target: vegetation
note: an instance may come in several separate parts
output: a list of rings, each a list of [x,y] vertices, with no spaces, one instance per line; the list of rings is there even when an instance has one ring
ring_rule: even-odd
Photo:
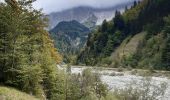
[[[92,73],[90,69],[86,69],[82,72],[82,76],[81,74],[75,75],[77,74],[70,75],[68,72],[67,81],[67,86],[66,90],[67,94],[66,98],[68,98],[65,100],[96,100],[101,99],[106,97],[108,93],[107,86],[102,83],[100,79],[100,76],[98,74]]]
[[[87,45],[83,51],[78,55],[77,60],[77,64],[95,65],[100,64],[98,65],[105,64],[111,65],[114,67],[123,67],[142,68],[149,69],[153,66],[153,69],[166,70],[170,70],[169,67],[169,40],[169,19],[168,15],[170,14],[170,6],[169,8],[170,1],[168,0],[144,0],[138,3],[136,1],[133,6],[129,9],[126,9],[125,13],[122,14],[118,11],[116,11],[115,16],[112,20],[108,22],[105,20],[101,26],[96,31],[91,33],[88,38]],[[145,33],[145,36],[139,42],[139,43],[133,53],[129,55],[130,54],[127,55],[123,53],[123,55],[119,61],[115,61],[115,59],[109,58],[112,54],[116,52],[117,48],[119,48],[123,44],[128,45],[131,40],[132,42],[136,35],[140,34],[141,33]],[[111,60],[113,62],[110,64]],[[125,44],[125,40],[127,40],[126,42]]]
[[[0,82],[3,86],[0,87],[0,99],[18,99],[27,100],[28,98],[33,100],[37,98],[41,100],[45,99],[52,100],[123,100],[139,100],[143,99],[156,100],[158,96],[163,96],[166,85],[162,84],[158,87],[154,87],[152,91],[151,81],[142,83],[142,89],[130,87],[124,90],[117,91],[113,94],[109,92],[107,85],[103,84],[98,73],[93,72],[89,69],[85,69],[81,74],[71,74],[71,66],[68,66],[66,72],[57,68],[57,64],[62,63],[62,58],[55,47],[57,43],[54,45],[48,33],[45,29],[47,25],[47,20],[42,12],[33,8],[32,4],[34,0],[5,0],[7,3],[0,3]],[[128,55],[123,55],[121,60],[115,64],[121,66],[118,70],[119,72],[123,71],[123,67],[129,66],[134,68],[136,67],[145,68],[147,65],[152,72],[155,69],[163,69],[170,70],[170,54],[170,43],[169,27],[170,25],[169,7],[170,1],[168,0],[157,0],[153,1],[145,0],[138,4],[135,2],[133,7],[126,11],[123,15],[117,10],[115,16],[112,21],[108,22],[105,20],[101,26],[93,33],[89,34],[87,45],[84,51],[81,52],[78,57],[77,63],[84,63],[88,65],[93,65],[102,63],[109,65],[113,63],[110,56],[115,50],[118,47],[123,43],[128,44],[134,36],[140,32],[146,31],[146,34],[136,47],[135,53]],[[71,38],[75,39],[77,37],[72,33],[80,32],[89,31],[87,28],[80,29],[85,26],[77,25],[77,22],[73,21],[72,24],[68,24],[64,27],[57,27],[67,33],[71,31]],[[76,32],[69,30],[71,28],[76,29]],[[23,91],[22,93],[14,89],[13,88]],[[150,13],[151,18],[146,19]],[[57,29],[51,31],[54,32],[59,30]],[[155,16],[154,11],[158,11]],[[83,36],[87,35],[85,32]],[[7,87],[14,87],[12,88],[6,88]],[[33,96],[26,95],[28,94]]]
[[[71,63],[73,59],[74,61],[74,56],[83,48],[86,42],[88,34],[89,34],[90,30],[85,26],[81,24],[77,21],[73,20],[74,21],[64,22],[66,21],[61,22],[55,27],[51,30],[50,31],[50,36],[53,40],[54,38],[54,42],[56,49],[57,47],[59,51],[64,57],[64,62],[69,63]]]
[[[49,36],[48,32],[45,30],[46,24],[46,20],[41,12],[32,8],[32,1],[22,0],[11,4],[11,2],[4,3],[0,3],[0,25],[1,23],[0,30],[0,58],[0,81],[4,86],[8,86],[13,87],[19,90],[34,96],[37,98],[42,99],[57,100],[55,99],[64,100],[94,100],[101,99],[106,97],[108,92],[106,85],[102,84],[101,80],[97,74],[93,74],[90,70],[85,70],[82,75],[70,75],[70,69],[68,66],[67,74],[63,71],[59,70],[56,65],[60,63],[62,59],[61,58],[57,51],[54,47],[53,43]],[[4,99],[16,99],[14,98],[20,99],[20,98],[24,100],[26,97],[34,100],[34,97],[30,96],[30,97],[23,93],[19,93],[19,97],[17,91],[11,88],[0,87],[0,95],[4,97],[4,96],[8,96]],[[17,92],[12,95],[11,92]]]
[[[83,70],[82,74],[71,74],[70,68],[69,66],[67,71],[66,90],[66,96],[65,100],[159,100],[163,98],[167,89],[168,84],[166,82],[162,82],[154,84],[153,83],[153,79],[149,77],[145,77],[138,81],[133,80],[129,83],[126,84],[125,87],[120,87],[111,91],[109,91],[106,85],[102,83],[100,79],[100,75],[96,73],[91,71],[91,69],[87,69]]]
[[[170,14],[169,16],[165,18],[166,27],[165,25],[164,30],[164,36],[166,39],[164,48],[163,49],[162,58],[161,62],[162,61],[164,67],[168,70],[170,70]]]
[[[163,99],[160,97],[164,96],[166,91],[167,85],[166,83],[160,83],[160,85],[159,86],[153,85],[151,83],[152,79],[148,78],[144,78],[146,79],[141,80],[140,85],[136,86],[138,83],[134,81],[128,85],[127,86],[126,88],[122,89],[116,89],[114,92],[114,96],[115,94],[118,99],[119,100],[159,100]]]
[[[94,30],[96,26],[97,18],[93,13],[87,20],[88,21],[86,21],[82,24],[84,25],[91,30]]]
[[[60,75],[57,70],[56,64],[62,61],[61,56],[57,52],[50,38],[48,33],[45,29],[46,25],[46,20],[41,12],[37,10],[33,9],[31,5],[32,1],[28,0],[19,0],[18,2],[12,3],[8,1],[5,3],[0,3],[0,79],[1,83],[5,85],[14,87],[20,90],[33,95],[40,98],[46,98],[52,99],[58,95],[62,95],[62,91],[56,91],[63,87],[58,85],[63,81]]]
[[[8,87],[0,86],[0,99],[3,100],[31,100],[29,99],[34,100],[38,100],[40,99],[33,97],[35,96],[31,96],[27,94],[17,90],[13,88]]]

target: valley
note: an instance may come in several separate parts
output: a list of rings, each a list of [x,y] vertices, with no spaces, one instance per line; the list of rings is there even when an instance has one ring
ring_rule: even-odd
[[[0,100],[83,100],[170,100],[170,5],[170,0],[80,0],[53,0],[49,1],[45,0],[0,0]]]

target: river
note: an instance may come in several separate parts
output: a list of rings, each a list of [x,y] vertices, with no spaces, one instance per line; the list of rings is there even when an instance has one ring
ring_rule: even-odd
[[[72,66],[71,69],[71,73],[76,74],[80,73],[81,74],[83,70],[87,68],[91,68],[93,72],[98,73],[101,75],[101,81],[106,84],[108,85],[109,90],[113,91],[115,89],[125,88],[127,85],[132,83],[133,82],[139,83],[140,84],[141,80],[142,82],[144,78],[143,76],[133,75],[129,73],[131,72],[127,71],[120,72],[113,70],[115,69],[99,68],[88,67],[76,66]],[[167,89],[164,97],[163,97],[159,100],[170,100],[170,79],[168,77],[162,76],[151,76],[151,84],[157,85],[161,85],[159,84],[163,82],[166,83],[167,83]]]

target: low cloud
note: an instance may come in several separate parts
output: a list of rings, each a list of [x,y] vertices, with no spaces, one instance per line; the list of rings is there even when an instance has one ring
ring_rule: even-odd
[[[43,8],[43,10],[45,13],[56,12],[57,12],[71,8],[81,6],[88,6],[98,8],[103,8],[110,7],[121,4],[122,3],[126,3],[134,1],[135,0],[36,0],[38,1],[34,2],[34,7],[38,9]]]

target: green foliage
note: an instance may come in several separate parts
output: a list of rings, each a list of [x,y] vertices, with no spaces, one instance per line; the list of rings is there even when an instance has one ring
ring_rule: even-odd
[[[151,36],[153,37],[147,40],[147,34],[144,39],[144,40],[141,41],[138,45],[138,47],[135,53],[132,55],[128,57],[126,57],[122,60],[125,61],[122,63],[126,66],[130,66],[134,68],[141,68],[150,69],[150,67],[153,67],[153,69],[158,69],[156,70],[164,69],[163,65],[162,67],[161,58],[163,49],[165,42],[164,37],[163,39],[163,35],[162,33],[157,35]]]
[[[164,29],[165,38],[167,39],[165,45],[165,47],[163,49],[162,58],[161,62],[162,60],[162,63],[165,68],[165,69],[170,70],[170,16],[169,16],[165,18],[165,21],[166,25]]]
[[[169,26],[169,17],[165,17],[169,15],[170,9],[170,1],[168,0],[144,0],[139,3],[135,2],[134,1],[134,6],[127,10],[122,14],[118,11],[116,11],[115,16],[112,21],[107,22],[106,19],[101,26],[99,26],[98,30],[90,34],[89,39],[88,37],[87,45],[83,51],[79,54],[77,59],[77,63],[84,63],[87,65],[94,65],[98,64],[105,63],[105,58],[108,58],[120,45],[127,37],[135,35],[146,31],[147,33],[144,39],[137,45],[139,46],[132,55],[124,55],[123,59],[122,60],[121,56],[116,56],[118,60],[115,60],[113,64],[111,64],[115,67],[123,66],[124,67],[143,68],[147,68],[148,70],[151,66],[155,69],[160,69],[169,70],[169,65],[170,67],[169,60]]]
[[[101,99],[104,100],[118,100],[120,99],[116,98],[116,96],[112,93],[108,93],[105,99]]]
[[[10,87],[0,86],[0,99],[3,100],[31,100],[29,99],[34,100],[41,100],[37,98],[36,98],[33,96],[27,94],[23,92],[16,89]]]
[[[108,66],[112,64],[112,60],[108,57],[107,58],[103,58],[101,62],[99,63],[102,64],[106,64]]]
[[[96,100],[101,99],[106,97],[108,93],[107,86],[101,82],[100,78],[98,74],[92,72],[91,69],[85,69],[82,73],[82,75],[78,74],[79,75],[72,75],[68,74],[67,78],[68,77],[67,81],[66,85],[67,83],[66,94],[66,100]]]
[[[107,22],[108,21],[104,20],[101,26],[101,32],[106,32],[107,30]]]
[[[118,99],[119,100],[157,100],[161,99],[161,97],[165,95],[165,92],[167,87],[167,83],[163,82],[162,82],[158,85],[152,85],[151,81],[153,80],[149,78],[144,78],[146,79],[142,79],[142,80],[139,85],[136,81],[132,81],[130,84],[127,84],[126,88],[122,89],[116,89],[114,92],[114,96],[115,94]]]
[[[118,29],[115,31],[116,28],[114,29],[111,27],[115,25],[113,23],[109,23],[105,20],[104,20],[102,25],[97,31],[96,30],[94,34],[89,35],[89,38],[87,42],[87,46],[83,52],[78,55],[78,61],[76,62],[80,63],[78,62],[84,63],[88,65],[94,65],[98,63],[102,58],[110,56],[110,54],[115,50],[112,48],[115,48],[120,44],[123,39],[123,36],[120,30]],[[119,23],[118,22],[117,27],[121,29],[124,25],[124,23]],[[119,15],[120,17],[122,16],[120,15]],[[114,34],[111,33],[114,32]],[[119,20],[119,17],[118,18]],[[83,56],[84,55],[86,56]]]
[[[73,56],[75,56],[80,50],[81,49],[83,48],[87,39],[87,37],[90,31],[87,27],[78,22],[74,20],[73,21],[67,22],[64,21],[59,23],[58,25],[51,30],[50,31],[50,35],[51,37],[54,41],[55,47],[58,48],[59,51],[62,55],[63,53],[64,58],[64,62],[68,63],[72,63],[74,59]]]
[[[0,25],[1,23],[0,30],[0,64],[0,79],[3,84],[7,85],[12,86],[42,99],[48,98],[49,99],[57,98],[64,93],[62,93],[62,84],[64,83],[64,79],[62,77],[63,74],[58,72],[55,64],[61,62],[61,56],[59,55],[54,47],[53,43],[50,38],[49,35],[45,29],[47,23],[46,20],[41,12],[32,8],[31,2],[29,2],[26,0],[20,0],[14,4],[8,4],[0,3]]]
[[[121,66],[124,67],[130,66],[134,68],[135,67],[138,65],[136,63],[138,62],[136,60],[138,59],[136,58],[132,55],[128,55],[130,56],[123,56],[122,60],[121,61]]]
[[[125,27],[125,23],[123,17],[119,11],[116,11],[115,14],[114,23],[114,27],[119,30],[123,30]]]

